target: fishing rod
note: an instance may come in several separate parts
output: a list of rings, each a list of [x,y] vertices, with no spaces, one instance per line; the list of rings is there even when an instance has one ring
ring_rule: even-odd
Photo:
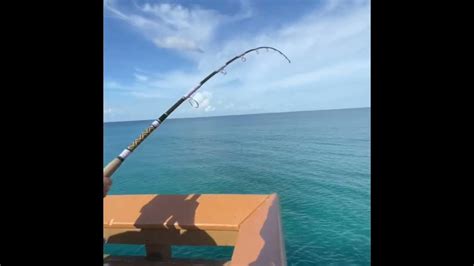
[[[157,119],[152,122],[150,126],[143,131],[136,139],[105,167],[103,171],[104,176],[111,177],[115,171],[119,168],[122,163],[149,135],[162,124],[171,113],[185,101],[189,99],[189,102],[193,107],[198,108],[200,104],[192,98],[192,95],[205,83],[211,78],[218,73],[226,74],[225,68],[230,64],[236,60],[240,58],[244,63],[246,60],[245,55],[254,51],[258,54],[260,49],[266,49],[266,51],[272,50],[277,52],[281,55],[290,63],[291,63],[290,59],[283,53],[277,49],[272,47],[267,46],[263,46],[248,50],[226,62],[223,66],[218,69],[214,71],[206,77],[195,87],[182,97],[172,106],[164,113]]]

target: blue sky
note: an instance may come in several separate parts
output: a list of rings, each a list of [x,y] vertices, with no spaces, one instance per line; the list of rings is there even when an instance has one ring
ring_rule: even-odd
[[[284,52],[291,60],[291,65],[275,52],[252,53],[246,56],[246,62],[236,62],[227,68],[227,75],[217,75],[203,86],[195,96],[201,106],[197,109],[185,102],[170,117],[194,117],[293,111],[366,107],[370,107],[370,2],[345,0],[335,1],[271,1],[267,0],[255,1],[242,0],[238,1],[128,1],[109,0],[104,2],[104,121],[118,121],[155,119],[206,76],[231,58],[249,49],[260,46],[272,46]]]

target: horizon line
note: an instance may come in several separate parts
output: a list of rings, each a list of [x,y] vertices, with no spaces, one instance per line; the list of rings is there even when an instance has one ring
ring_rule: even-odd
[[[365,106],[367,107],[352,107],[346,108],[328,109],[306,110],[292,111],[276,112],[258,113],[240,114],[224,115],[210,116],[188,117],[168,118],[169,119],[190,119],[209,118],[225,117],[234,116],[239,116],[256,115],[277,114],[287,113],[304,112],[325,111],[347,110],[353,109],[357,109],[372,108],[369,106]],[[155,118],[153,119],[147,119],[129,120],[111,121],[105,122],[105,121],[102,123],[114,123],[129,122],[133,122],[152,121],[157,119]]]

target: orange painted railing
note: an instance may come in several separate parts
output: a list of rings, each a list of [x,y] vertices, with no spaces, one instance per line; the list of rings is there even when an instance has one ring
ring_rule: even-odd
[[[268,195],[234,195],[192,194],[190,195],[111,195],[104,198],[104,237],[108,243],[132,244],[145,245],[147,253],[147,258],[116,257],[112,256],[104,257],[104,263],[108,265],[126,265],[127,261],[134,265],[141,263],[145,265],[197,265],[195,261],[189,264],[181,260],[180,264],[172,258],[171,246],[180,245],[235,246],[231,260],[223,262],[201,261],[199,265],[286,265],[286,260],[280,215],[278,196],[274,194]],[[159,264],[166,262],[174,264]],[[156,264],[150,264],[152,260]]]

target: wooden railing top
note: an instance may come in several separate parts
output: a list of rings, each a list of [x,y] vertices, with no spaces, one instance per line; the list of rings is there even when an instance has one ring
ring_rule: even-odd
[[[188,195],[114,195],[109,196],[104,199],[104,228],[137,228],[144,229],[157,228],[172,229],[170,228],[183,229],[220,230],[238,230],[240,224],[266,200],[270,195],[235,195],[192,194]]]
[[[205,194],[192,194],[188,195],[111,195],[104,198],[104,227],[105,237],[113,243],[156,245],[234,245],[234,251],[230,265],[286,265],[286,259],[283,238],[278,198],[276,194],[266,195]]]

